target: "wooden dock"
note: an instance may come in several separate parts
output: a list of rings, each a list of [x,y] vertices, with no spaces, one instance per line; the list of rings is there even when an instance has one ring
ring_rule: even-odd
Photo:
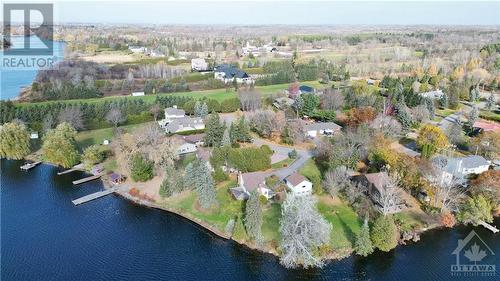
[[[112,193],[115,191],[116,191],[117,187],[113,187],[115,188],[106,189],[102,191],[96,192],[82,197],[71,201],[75,206],[94,200],[103,197]]]
[[[91,176],[77,180],[73,181],[73,185],[76,185],[90,181],[100,178],[103,175],[101,174],[96,174],[98,175]]]
[[[498,229],[494,226],[484,221],[481,221],[480,223],[481,225],[494,233],[500,232],[499,231],[499,229]]]
[[[60,172],[57,173],[57,175],[61,175],[73,172],[74,171],[80,170],[84,168],[83,164],[80,164],[76,165],[70,169]]]
[[[26,171],[30,169],[35,167],[36,166],[42,162],[40,161],[32,163],[26,163],[23,165],[19,167],[23,170],[27,170]]]

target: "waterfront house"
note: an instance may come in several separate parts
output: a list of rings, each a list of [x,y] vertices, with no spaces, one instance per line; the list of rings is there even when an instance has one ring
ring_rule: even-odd
[[[196,58],[191,60],[191,69],[194,71],[205,71],[209,70],[209,65],[204,58]]]
[[[114,172],[110,174],[109,179],[111,183],[115,185],[120,184],[124,182],[125,178],[123,175]]]
[[[284,179],[285,182],[289,190],[291,191],[293,195],[298,196],[311,195],[312,193],[312,183],[309,181],[303,176],[296,172],[295,172]]]
[[[222,81],[227,84],[232,83],[235,78],[236,82],[242,84],[240,83],[248,84],[252,83],[252,80],[249,75],[245,72],[244,71],[232,66],[228,65],[220,65],[214,68],[214,78],[218,80]]]
[[[174,119],[166,125],[164,126],[166,133],[175,133],[187,131],[200,130],[205,129],[205,125],[202,118],[198,117],[194,117],[184,116],[186,117],[178,118]]]
[[[404,209],[405,205],[400,195],[402,191],[396,186],[396,192],[394,192],[394,196],[387,196],[387,189],[389,185],[389,175],[385,172],[379,172],[377,173],[370,173],[357,176],[353,177],[353,181],[357,182],[364,189],[366,194],[370,197],[376,208],[380,211],[385,210],[389,213],[397,213]]]
[[[251,173],[240,173],[238,176],[238,186],[230,189],[234,197],[238,200],[244,200],[248,199],[251,193],[255,191],[260,195],[265,197],[268,199],[270,199],[276,194],[266,186],[265,180],[267,174],[262,172],[253,172]]]
[[[342,127],[337,124],[333,122],[314,122],[305,125],[306,135],[306,136],[314,138],[320,136],[329,136],[333,135],[341,130]]]
[[[443,184],[449,184],[456,180],[460,183],[465,182],[467,177],[472,174],[481,174],[489,169],[490,163],[486,159],[481,156],[475,155],[469,156],[452,158],[454,157],[446,157],[438,156],[433,159],[434,166],[440,171],[440,182]]]

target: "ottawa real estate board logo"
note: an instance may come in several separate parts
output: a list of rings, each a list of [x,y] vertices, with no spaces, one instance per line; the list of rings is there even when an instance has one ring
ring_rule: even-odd
[[[451,265],[451,276],[464,276],[468,277],[479,276],[496,276],[495,258],[495,254],[492,250],[473,229],[465,239],[459,239],[458,244],[452,254],[456,256],[456,263]]]
[[[2,37],[3,50],[0,54],[2,58],[2,68],[13,69],[33,69],[48,68],[52,66],[55,60],[53,38],[54,31],[53,22],[53,4],[43,3],[36,3],[32,4],[22,3],[5,3],[2,5],[3,11],[3,39]]]

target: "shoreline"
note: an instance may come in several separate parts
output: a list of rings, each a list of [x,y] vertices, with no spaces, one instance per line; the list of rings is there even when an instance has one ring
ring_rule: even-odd
[[[273,250],[267,250],[245,242],[237,240],[217,229],[207,223],[178,210],[166,207],[154,202],[147,201],[142,199],[131,196],[128,192],[119,188],[113,192],[113,193],[133,204],[143,207],[156,209],[162,211],[168,212],[188,221],[195,225],[196,227],[200,228],[213,235],[226,241],[231,241],[250,250],[253,250],[263,254],[269,254],[276,258],[280,258],[279,254]],[[329,262],[338,261],[355,255],[353,248],[347,250],[343,253],[331,253],[323,257],[325,262]],[[418,236],[420,239],[420,235],[431,230],[436,230],[446,228],[442,225],[436,224],[414,232],[413,234]],[[404,246],[410,243],[418,243],[421,239],[415,240],[410,238],[405,240],[399,239],[398,246]],[[111,185],[102,178],[99,179],[105,190],[111,188]],[[42,165],[44,164],[56,167],[61,167],[46,161],[40,160]],[[90,174],[87,170],[80,170],[79,171]],[[33,160],[33,158],[25,158],[25,160]],[[457,224],[453,227],[464,224]]]

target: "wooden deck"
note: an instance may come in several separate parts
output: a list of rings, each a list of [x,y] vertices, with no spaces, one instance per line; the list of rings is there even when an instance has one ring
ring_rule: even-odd
[[[32,163],[27,163],[19,167],[23,170],[27,170],[26,171],[30,169],[35,167],[36,166],[42,162],[40,161]]]
[[[112,193],[116,191],[117,189],[117,187],[113,187],[113,188],[103,190],[103,191],[96,192],[82,197],[71,201],[75,206],[94,200],[103,197]]]
[[[57,175],[61,175],[73,172],[73,171],[82,170],[84,166],[82,165],[84,164],[79,164],[77,165],[76,165],[70,169],[60,172],[57,173]]]
[[[90,176],[85,178],[79,179],[81,180],[76,180],[72,182],[74,184],[72,185],[77,185],[83,183],[100,178],[103,175],[101,174],[96,174],[98,175]]]

